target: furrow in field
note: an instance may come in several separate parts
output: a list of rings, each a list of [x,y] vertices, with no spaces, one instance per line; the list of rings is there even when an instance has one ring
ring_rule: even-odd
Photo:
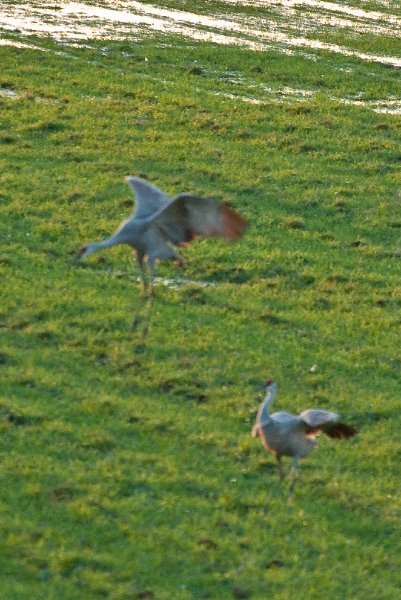
[[[294,10],[298,7],[315,9],[329,13],[334,13],[343,14],[365,20],[370,21],[381,21],[387,24],[401,25],[401,17],[396,15],[390,14],[384,12],[365,10],[358,8],[346,3],[341,4],[317,0],[269,0],[268,5],[272,5],[282,7],[288,10]],[[237,6],[250,6],[262,8],[266,8],[267,4],[264,0],[222,0],[224,3]]]
[[[144,30],[181,35],[202,41],[220,44],[243,46],[252,50],[264,51],[272,47],[285,52],[301,49],[308,49],[314,51],[327,51],[364,60],[401,68],[401,57],[360,51],[356,49],[304,36],[312,31],[318,32],[323,24],[336,28],[359,28],[364,32],[398,35],[400,19],[394,15],[350,9],[349,14],[359,19],[378,21],[385,24],[372,26],[347,19],[334,19],[330,16],[313,13],[307,14],[301,19],[297,10],[297,19],[272,18],[273,13],[255,18],[237,14],[228,19],[227,15],[211,16],[184,11],[162,8],[146,3],[130,1],[131,2],[107,3],[111,8],[74,2],[61,3],[58,8],[44,8],[40,6],[28,6],[24,4],[13,4],[1,9],[1,28],[8,31],[18,29],[25,34],[44,34],[52,36],[59,40],[110,39],[131,39],[144,34]],[[271,4],[289,10],[297,3],[284,1]],[[332,3],[318,3],[337,8],[342,6]],[[316,3],[309,2],[314,8]]]
[[[317,92],[313,90],[291,88],[287,86],[279,88],[274,88],[264,84],[255,84],[226,80],[236,86],[240,83],[243,90],[243,94],[226,91],[218,91],[208,90],[210,94],[223,97],[233,101],[257,105],[262,105],[274,102],[280,103],[289,101],[302,102],[313,98]],[[397,115],[401,113],[401,100],[393,97],[374,100],[364,100],[360,98],[344,98],[331,96],[332,100],[341,104],[351,105],[359,108],[372,110],[377,112]],[[35,44],[24,44],[14,40],[4,38],[0,40],[0,45],[8,45],[20,48],[25,48],[48,52],[51,50]],[[0,88],[0,96],[13,100],[25,97],[9,88]],[[137,77],[145,77],[166,85],[174,85],[174,82],[164,78],[153,77],[147,74],[137,73]],[[78,56],[65,52],[59,51],[56,53],[69,59],[79,60]],[[109,97],[89,97],[85,100],[92,101],[105,101],[112,99]],[[95,61],[86,61],[90,64],[102,64]],[[36,101],[45,102],[44,98],[35,98]],[[107,68],[118,69],[108,64]],[[199,92],[205,93],[204,89]]]

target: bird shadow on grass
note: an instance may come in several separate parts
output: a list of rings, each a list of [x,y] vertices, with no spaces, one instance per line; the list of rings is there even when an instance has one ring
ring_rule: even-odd
[[[239,267],[225,268],[212,269],[212,268],[207,271],[207,278],[212,282],[217,282],[223,284],[234,284],[238,285],[248,283],[255,278],[255,274],[252,270],[246,269]]]
[[[289,320],[284,318],[277,315],[273,313],[263,313],[258,316],[258,320],[269,325],[276,326],[282,326],[295,325]]]
[[[399,414],[399,409],[385,409],[383,408],[379,411],[366,411],[353,414],[353,423],[358,431],[365,427],[370,426],[375,423],[382,421],[391,420],[395,421]]]
[[[42,416],[30,415],[18,414],[11,411],[6,414],[5,418],[7,422],[11,425],[18,426],[31,426],[40,425],[44,423],[48,418]]]
[[[155,384],[157,389],[160,393],[172,395],[176,400],[185,401],[191,401],[199,404],[208,402],[207,384],[201,381],[186,381],[181,378],[177,379],[172,378],[168,379],[165,379]]]
[[[317,490],[313,490],[308,481],[313,473],[314,469],[313,465],[302,464],[302,470],[296,478],[295,491],[291,492],[290,485],[291,481],[290,468],[290,463],[284,465],[284,479],[280,479],[278,468],[274,462],[270,463],[260,463],[255,470],[265,476],[262,487],[264,486],[266,495],[265,497],[266,503],[263,507],[264,512],[268,514],[270,507],[270,503],[277,501],[286,506],[289,512],[296,507],[297,501],[297,485],[301,485],[304,479],[304,484],[311,487],[311,493]],[[309,471],[309,477],[307,474]]]
[[[208,294],[204,290],[194,287],[188,287],[180,290],[180,297],[179,302],[184,304],[188,304],[200,306],[207,305],[213,308],[221,309],[226,311],[230,311],[236,313],[242,312],[242,309],[238,307],[225,302],[216,301]]]

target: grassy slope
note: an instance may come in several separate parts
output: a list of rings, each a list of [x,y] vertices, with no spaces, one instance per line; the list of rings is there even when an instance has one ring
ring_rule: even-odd
[[[112,45],[104,56],[93,50],[67,50],[79,58],[1,47],[1,86],[16,89],[21,99],[1,99],[1,265],[3,285],[1,372],[3,389],[0,411],[2,478],[0,496],[3,539],[2,592],[4,598],[201,598],[252,597],[299,598],[395,599],[400,587],[399,536],[399,367],[397,331],[399,327],[399,260],[400,118],[340,105],[329,98],[361,91],[372,98],[399,94],[397,71],[323,54],[325,60],[313,64],[300,58],[179,42],[175,49],[152,42]],[[126,248],[93,257],[85,266],[71,268],[68,254],[82,243],[107,235],[130,210],[131,198],[122,176],[141,173],[170,192],[189,190],[232,202],[251,222],[245,239],[233,247],[214,240],[200,241],[186,250],[189,279],[220,281],[222,286],[202,289],[189,285],[177,291],[160,287],[149,339],[141,352],[127,327],[139,288],[128,276],[134,267]],[[322,439],[319,450],[303,464],[294,507],[289,512],[283,491],[277,490],[274,462],[248,434],[256,407],[255,386],[268,375],[281,384],[277,406],[295,411],[313,405],[336,409],[360,428],[360,436],[341,445]],[[249,84],[264,83],[322,90],[313,101],[249,105],[215,96],[212,91],[241,92],[230,80],[233,73]],[[188,74],[195,61],[204,69],[202,77]],[[176,268],[163,265],[160,272],[173,277]],[[337,70],[346,63],[352,74]],[[121,269],[128,277],[109,275]]]

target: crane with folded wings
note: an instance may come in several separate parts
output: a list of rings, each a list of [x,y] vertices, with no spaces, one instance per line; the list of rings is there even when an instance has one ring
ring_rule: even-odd
[[[277,393],[277,383],[269,379],[264,385],[267,394],[259,408],[252,431],[252,437],[260,437],[265,448],[274,454],[278,464],[280,480],[285,478],[281,457],[286,456],[292,457],[290,476],[289,499],[292,497],[296,478],[299,459],[308,456],[317,445],[316,438],[321,432],[335,439],[349,438],[357,433],[355,428],[339,421],[339,417],[336,413],[320,409],[306,409],[297,416],[285,411],[270,413],[270,407]]]

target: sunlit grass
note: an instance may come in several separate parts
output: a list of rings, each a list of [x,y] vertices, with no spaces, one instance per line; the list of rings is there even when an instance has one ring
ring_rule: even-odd
[[[3,538],[2,593],[5,598],[266,598],[300,598],[395,599],[399,593],[399,409],[399,199],[400,181],[399,118],[341,104],[332,98],[362,92],[372,98],[399,94],[398,72],[348,59],[351,74],[340,71],[332,54],[315,63],[299,58],[173,40],[171,49],[150,41],[112,45],[104,57],[96,49],[106,43],[93,43],[93,49],[66,49],[77,58],[2,47],[0,84],[14,88],[20,98],[0,98],[2,112],[0,205],[2,294],[0,367],[2,386],[0,405],[2,476],[0,499]],[[206,288],[189,283],[175,289],[159,285],[147,344],[141,346],[129,328],[140,286],[134,279],[136,265],[127,248],[118,248],[73,267],[71,255],[83,243],[107,236],[130,211],[133,203],[124,175],[143,175],[172,194],[186,190],[228,201],[250,221],[244,240],[230,246],[218,240],[199,240],[185,250],[188,280],[216,283]],[[285,488],[279,488],[273,459],[249,434],[260,397],[259,384],[269,375],[281,386],[275,408],[296,411],[315,406],[337,410],[360,430],[357,437],[341,444],[322,438],[319,449],[302,464],[293,509],[287,507]],[[215,95],[215,91],[242,91],[223,77],[234,70],[250,85],[262,83],[318,90],[313,98],[253,105]],[[178,273],[175,266],[161,265],[160,274],[173,279]],[[204,75],[189,73],[196,60]]]

